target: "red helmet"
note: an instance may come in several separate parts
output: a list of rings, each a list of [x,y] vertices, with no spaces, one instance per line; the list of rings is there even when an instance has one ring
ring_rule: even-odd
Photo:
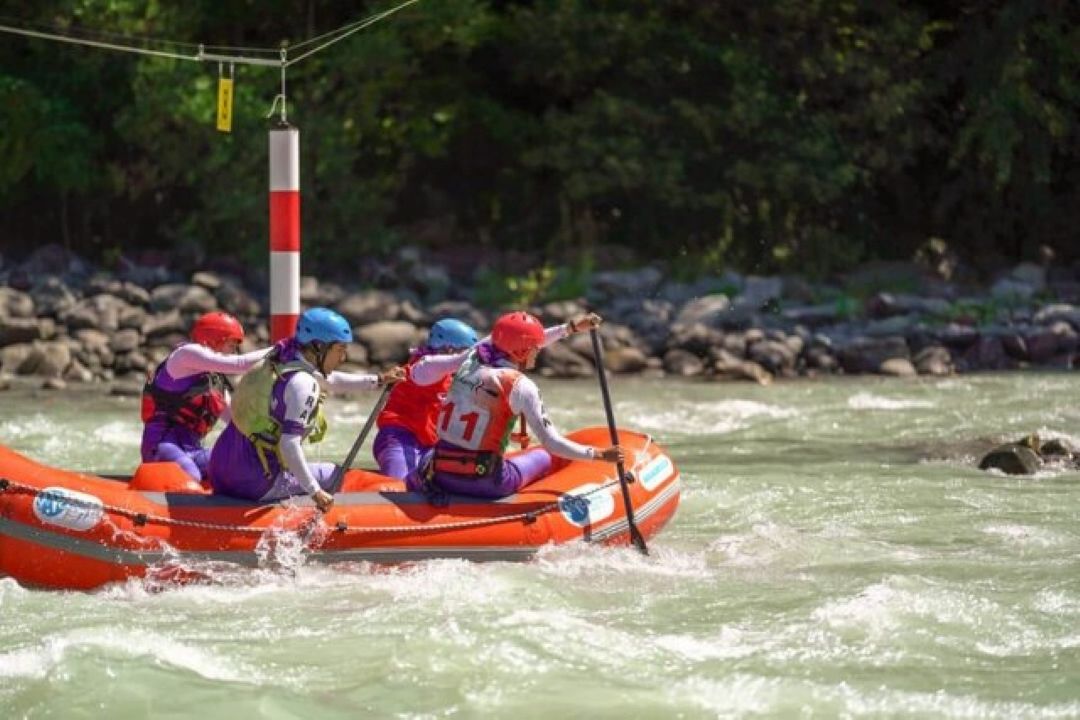
[[[218,351],[228,340],[244,341],[244,329],[238,320],[233,316],[225,312],[215,311],[204,314],[197,319],[191,330],[191,339],[196,342],[207,346]]]
[[[537,318],[525,312],[519,312],[505,314],[496,320],[491,333],[491,338],[495,347],[510,356],[512,360],[519,363],[523,362],[530,352],[543,346],[545,337],[544,327]]]

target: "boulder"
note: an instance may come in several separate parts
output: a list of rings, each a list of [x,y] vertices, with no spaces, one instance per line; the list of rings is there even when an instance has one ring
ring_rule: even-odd
[[[641,371],[646,367],[648,359],[642,351],[635,347],[620,347],[604,353],[604,366],[613,373],[632,373]]]
[[[894,377],[915,377],[917,374],[916,369],[913,364],[909,360],[902,358],[891,358],[884,361],[878,369],[878,374]]]
[[[731,310],[731,301],[725,294],[714,294],[693,299],[684,305],[675,318],[676,323],[684,325],[692,325],[696,323],[701,323],[710,327],[719,327],[723,315]]]
[[[1028,445],[1016,443],[1009,443],[994,448],[980,460],[979,469],[984,470],[995,469],[1010,475],[1030,475],[1036,473],[1042,463],[1037,453]]]
[[[897,336],[878,338],[859,338],[845,346],[839,351],[839,360],[845,372],[854,374],[863,373],[877,373],[885,361],[896,358],[910,360],[910,352],[905,339]]]
[[[428,314],[432,323],[446,317],[456,318],[472,326],[481,336],[485,334],[491,323],[484,313],[466,301],[443,301],[428,307]]]
[[[218,303],[213,294],[204,287],[173,283],[158,286],[150,293],[150,309],[156,313],[176,309],[182,313],[195,314],[202,314],[217,309]]]
[[[813,345],[807,350],[805,355],[807,367],[824,373],[835,373],[839,367],[839,362],[829,348],[819,345]]]
[[[565,300],[563,301],[551,302],[544,304],[541,308],[538,316],[546,326],[563,323],[586,312],[586,308],[581,302],[574,300]],[[610,317],[607,319],[619,319],[614,317]]]
[[[401,363],[407,359],[411,348],[417,345],[424,335],[411,323],[398,321],[382,321],[365,325],[355,330],[356,338],[367,348],[369,360],[375,364]]]
[[[237,283],[230,281],[225,281],[214,292],[214,296],[221,309],[240,318],[251,318],[260,316],[262,312],[262,305],[246,290]]]
[[[114,331],[120,327],[120,315],[130,312],[143,312],[133,308],[120,298],[105,294],[99,294],[80,301],[62,315],[61,319],[71,331],[89,328],[110,332]]]
[[[663,356],[663,367],[669,374],[685,377],[701,375],[704,371],[705,366],[702,360],[692,352],[674,347]]]
[[[71,363],[62,376],[64,380],[82,383],[88,383],[93,381],[94,377],[92,371],[74,358]]]
[[[109,347],[113,352],[118,354],[131,352],[138,348],[140,344],[141,336],[137,330],[129,329],[124,329],[114,333],[110,341]]]
[[[774,376],[758,363],[732,356],[724,351],[720,351],[720,356],[714,364],[715,375],[717,379],[737,380],[751,380],[762,385],[769,385],[772,381]]]
[[[537,366],[541,374],[546,377],[573,378],[590,377],[596,372],[590,357],[583,356],[573,350],[568,344],[561,342],[556,342],[543,349],[538,355]]]
[[[392,293],[384,290],[366,290],[360,292],[349,294],[336,305],[335,309],[341,314],[354,326],[365,326],[387,321],[398,320],[398,301]]]
[[[1000,370],[1014,367],[1015,361],[1008,357],[1000,336],[989,336],[983,335],[962,356],[963,366],[970,370]]]
[[[120,310],[118,316],[118,327],[121,329],[131,329],[140,331],[145,324],[149,316],[145,309],[141,307],[136,307],[128,306]]]
[[[790,376],[794,374],[797,355],[786,343],[774,340],[762,340],[751,345],[747,352],[747,359],[755,362],[773,375],[781,375]]]
[[[44,343],[33,343],[31,351],[17,371],[21,374],[31,374],[43,377],[60,378],[72,361],[72,354],[66,343],[58,342],[46,342]]]
[[[308,307],[322,306],[331,307],[340,302],[347,295],[342,287],[334,282],[321,281],[312,276],[302,276],[300,280],[300,298],[302,303]]]
[[[1058,321],[1064,321],[1070,323],[1074,329],[1080,329],[1080,309],[1070,304],[1052,304],[1043,307],[1036,312],[1032,321],[1039,325],[1049,325]]]
[[[7,317],[0,314],[0,347],[16,344],[32,342],[38,340],[48,340],[55,336],[56,332],[55,322],[50,317],[35,318],[29,317]]]
[[[149,340],[176,333],[187,336],[187,324],[176,309],[149,316],[142,328],[142,335]]]
[[[915,355],[914,362],[915,368],[920,375],[943,376],[951,375],[954,370],[951,354],[947,348],[939,345],[931,345],[923,348]]]
[[[0,317],[19,318],[31,318],[35,316],[34,302],[30,294],[8,287],[0,287]]]
[[[672,349],[677,349],[689,352],[701,357],[705,357],[711,348],[720,346],[725,341],[725,335],[720,331],[699,322],[688,324],[677,324],[672,326],[670,334],[667,339],[667,348]]]
[[[26,364],[30,372],[33,368],[26,363],[34,351],[34,345],[30,343],[21,343],[0,348],[0,366],[6,373],[15,374],[23,374],[22,367]]]
[[[43,316],[59,317],[75,305],[77,301],[76,296],[63,280],[55,276],[48,276],[37,280],[30,291],[37,313]]]

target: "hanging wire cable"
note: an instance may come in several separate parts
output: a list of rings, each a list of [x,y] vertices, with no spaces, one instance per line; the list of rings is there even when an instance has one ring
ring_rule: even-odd
[[[181,60],[197,60],[198,58],[174,52],[162,51],[134,46],[84,39],[8,26],[0,25],[0,32],[5,32],[33,38],[49,40],[77,45],[157,57],[162,57]]]
[[[98,29],[92,29],[77,25],[50,25],[39,23],[22,21],[6,16],[0,16],[0,24],[14,28],[28,30],[65,37],[89,40],[106,41],[112,40],[125,41],[125,46],[134,46],[140,42],[146,45],[168,45],[196,49],[200,46],[196,43],[160,39],[143,36],[127,34]]]
[[[113,37],[117,42],[96,39],[5,24],[0,24],[0,32],[83,46],[149,56],[196,62],[227,62],[244,65],[288,67],[301,61],[419,1],[415,0],[406,1],[386,11],[346,25],[335,30],[297,44],[292,49],[303,47],[331,38],[322,44],[292,59],[287,58],[288,48],[250,48],[222,45],[206,45],[121,35],[78,28],[74,31],[100,37]],[[189,54],[140,46],[138,42],[196,49],[195,54]],[[239,53],[263,54],[279,56],[275,58],[250,57]]]
[[[370,26],[382,20],[419,1],[420,0],[408,0],[391,9],[373,16],[356,24],[350,29],[340,28],[337,32],[342,32],[338,36],[311,50],[289,60],[286,64],[292,65],[313,55],[365,28]],[[333,35],[333,32],[326,35]]]

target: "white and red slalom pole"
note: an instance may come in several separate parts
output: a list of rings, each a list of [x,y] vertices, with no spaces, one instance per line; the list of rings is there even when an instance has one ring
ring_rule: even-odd
[[[300,282],[300,196],[299,173],[299,129],[282,122],[269,130],[269,161],[270,189],[269,211],[270,273],[270,340],[274,342],[293,335],[300,312],[299,286]]]

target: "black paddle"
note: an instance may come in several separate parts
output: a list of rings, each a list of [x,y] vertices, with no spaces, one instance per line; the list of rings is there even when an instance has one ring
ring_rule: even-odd
[[[331,494],[338,492],[344,479],[345,473],[351,466],[358,452],[375,423],[376,419],[387,403],[393,384],[389,384],[384,389],[342,464],[335,468],[335,473],[327,491]]]
[[[346,471],[351,465],[380,413],[387,403],[393,384],[386,386],[342,464],[336,467],[327,491],[332,495],[339,491]],[[321,509],[317,509],[310,519],[298,530],[302,544],[306,547],[314,536],[320,520],[325,513]]]
[[[602,395],[612,445],[618,445],[619,441],[604,367],[602,347],[597,329],[591,328],[590,334]],[[616,466],[631,539],[635,547],[644,555],[648,555],[648,549],[644,538],[636,524],[628,486],[628,481],[623,462],[620,460]]]

